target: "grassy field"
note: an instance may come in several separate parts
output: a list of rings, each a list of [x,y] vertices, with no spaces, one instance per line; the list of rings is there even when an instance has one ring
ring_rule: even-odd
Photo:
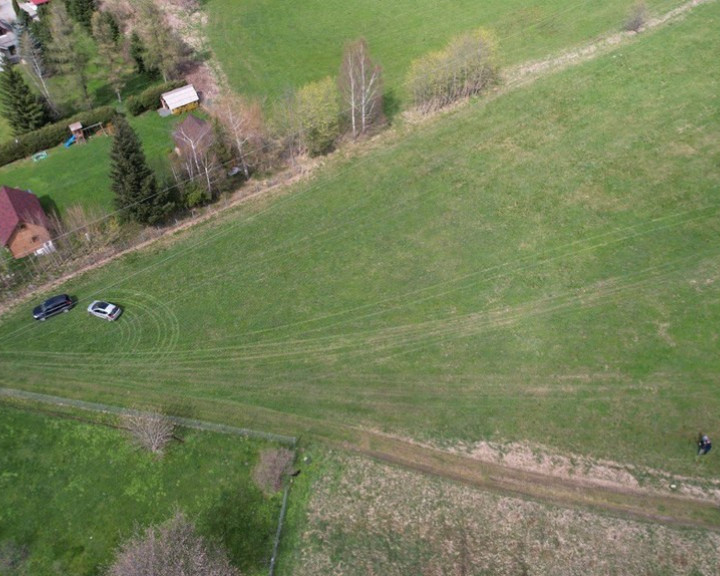
[[[481,27],[491,30],[497,37],[502,64],[510,64],[543,56],[563,48],[621,28],[631,8],[627,0],[611,0],[600,3],[587,0],[555,0],[551,2],[529,2],[518,0],[492,0],[481,3],[471,0],[398,0],[389,3],[376,0],[360,0],[351,4],[321,0],[298,2],[255,0],[240,2],[229,0],[208,0],[205,6],[209,16],[208,34],[210,44],[233,88],[243,93],[272,98],[328,75],[337,76],[344,44],[361,36],[367,39],[373,56],[383,67],[386,89],[391,98],[403,99],[405,95],[403,84],[410,62],[428,52],[442,48],[455,35]],[[681,4],[679,0],[651,0],[646,3],[652,12],[659,13]]]
[[[440,442],[530,440],[569,451],[650,465],[679,473],[718,476],[720,461],[714,457],[695,463],[693,441],[699,429],[720,438],[717,345],[720,310],[719,114],[717,105],[720,4],[698,7],[689,17],[592,62],[495,99],[466,106],[356,160],[338,160],[289,195],[259,199],[169,244],[131,255],[61,288],[79,297],[79,309],[44,323],[32,322],[29,303],[0,319],[0,385],[121,403],[181,397],[205,417],[278,430],[353,435],[352,426],[367,426]],[[127,312],[112,325],[89,318],[82,309],[97,296],[119,302]]]
[[[203,535],[223,542],[235,563],[248,575],[266,574],[282,496],[265,497],[252,481],[250,474],[263,443],[244,438],[194,431],[182,430],[183,444],[175,443],[162,460],[135,448],[123,431],[25,411],[0,403],[0,573],[10,559],[23,560],[12,574],[48,575],[53,574],[94,575],[111,560],[116,546],[134,533],[135,526],[144,526],[165,521],[178,506],[193,520]]]
[[[294,563],[280,572],[281,576],[312,576],[318,574],[353,575],[462,574],[503,576],[552,574],[558,576],[585,574],[597,576],[624,574],[695,576],[716,574],[720,561],[720,537],[714,533],[656,526],[487,493],[359,458],[334,456],[313,463],[325,471],[313,486],[307,509],[307,521]]]
[[[56,208],[61,214],[69,207],[77,204],[113,211],[113,195],[110,189],[109,166],[109,157],[112,141],[110,137],[98,133],[83,145],[73,145],[66,149],[62,144],[49,150],[47,159],[37,162],[28,158],[0,168],[0,181],[5,185],[32,190],[43,202],[46,208]],[[128,118],[141,139],[148,162],[158,171],[166,170],[166,159],[173,147],[171,133],[177,117],[161,118],[154,112],[148,112],[140,116]]]

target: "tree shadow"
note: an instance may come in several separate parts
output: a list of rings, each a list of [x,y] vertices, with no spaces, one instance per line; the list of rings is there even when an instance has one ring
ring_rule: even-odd
[[[55,201],[50,195],[44,195],[38,198],[39,201],[43,210],[48,217],[54,216],[59,219],[61,215],[58,207]]]
[[[396,116],[401,112],[401,103],[394,89],[388,89],[383,96],[383,110],[389,124],[391,124]]]
[[[201,519],[199,525],[208,536],[221,545],[227,552],[232,563],[240,569],[242,573],[254,573],[267,568],[271,556],[278,515],[277,499],[267,499],[255,485],[250,483],[246,485],[239,485],[223,490]]]

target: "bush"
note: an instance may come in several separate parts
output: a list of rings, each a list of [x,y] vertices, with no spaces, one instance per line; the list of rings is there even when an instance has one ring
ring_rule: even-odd
[[[325,154],[331,151],[339,134],[339,101],[336,83],[329,77],[323,80],[306,85],[300,89],[297,95],[297,114],[302,131],[303,142],[309,154],[315,156]]]
[[[446,49],[428,54],[413,62],[408,77],[407,83],[412,93],[414,104],[424,112],[428,112],[439,109],[456,101],[476,94],[487,88],[496,80],[498,71],[495,61],[494,43],[488,34],[481,29],[455,38]]]
[[[169,417],[157,411],[150,412],[138,412],[126,414],[123,418],[125,425],[132,435],[136,443],[141,447],[157,455],[162,455],[167,444],[172,440],[174,431],[174,424]]]
[[[240,576],[240,572],[230,564],[226,550],[218,546],[213,546],[198,533],[193,523],[188,520],[182,512],[176,512],[172,518],[158,526],[151,526],[143,532],[139,532],[132,538],[121,546],[114,561],[107,570],[107,576],[146,576],[151,574],[155,576]]]
[[[56,146],[69,138],[70,134],[68,127],[71,123],[81,122],[85,127],[100,122],[109,122],[117,113],[114,107],[106,106],[83,112],[20,136],[11,141],[0,145],[0,167],[28,156],[39,151]]]
[[[261,452],[259,461],[253,471],[253,478],[257,486],[265,492],[271,494],[280,490],[282,487],[285,476],[289,473],[294,459],[294,454],[291,450],[284,448],[268,449]]]
[[[642,1],[638,1],[632,8],[629,16],[624,25],[624,30],[626,31],[639,32],[641,28],[645,25],[648,19],[648,12],[646,4]]]
[[[174,80],[148,88],[137,96],[131,96],[126,99],[126,106],[128,111],[131,115],[136,116],[148,110],[155,109],[159,107],[160,96],[166,92],[183,86],[188,83],[184,80]]]
[[[127,111],[133,116],[137,116],[141,114],[144,110],[142,105],[136,96],[129,96],[125,101],[125,106]]]

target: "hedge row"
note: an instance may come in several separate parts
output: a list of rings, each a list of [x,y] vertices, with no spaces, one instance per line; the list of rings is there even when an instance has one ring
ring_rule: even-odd
[[[160,107],[160,96],[165,92],[184,86],[187,82],[184,80],[173,80],[160,85],[149,87],[137,96],[131,96],[127,98],[125,102],[127,111],[133,116],[137,116],[147,110],[153,110]]]
[[[71,134],[68,127],[71,123],[81,122],[84,127],[101,122],[109,122],[117,113],[113,106],[106,106],[80,113],[55,123],[44,126],[37,130],[19,136],[13,140],[0,144],[0,167],[31,155],[39,151],[56,146],[69,138]]]

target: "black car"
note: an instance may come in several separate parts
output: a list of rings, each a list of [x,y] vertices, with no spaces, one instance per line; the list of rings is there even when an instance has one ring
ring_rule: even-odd
[[[75,304],[68,294],[60,294],[62,295],[57,295],[47,300],[33,310],[33,317],[37,320],[43,321],[52,316],[62,312],[68,312]]]

